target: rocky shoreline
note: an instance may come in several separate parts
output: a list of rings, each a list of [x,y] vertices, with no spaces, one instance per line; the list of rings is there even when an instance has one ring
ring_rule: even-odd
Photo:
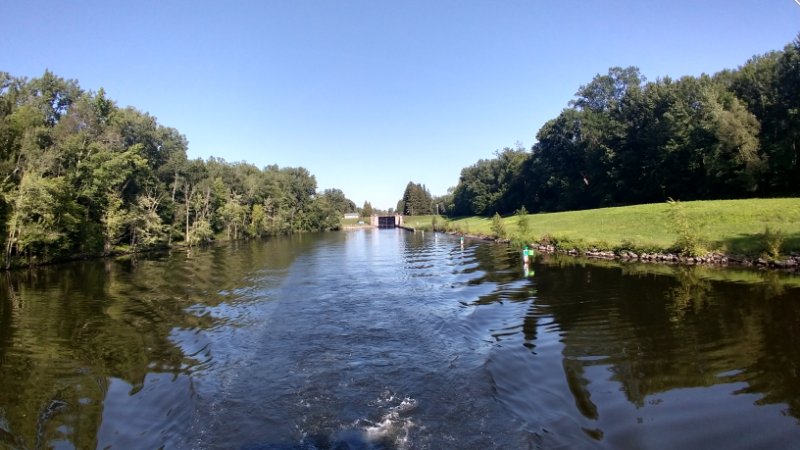
[[[598,259],[618,260],[622,261],[693,265],[739,266],[778,269],[794,271],[800,271],[800,253],[793,252],[788,256],[777,259],[757,258],[740,255],[727,255],[719,253],[714,253],[701,257],[691,257],[670,253],[642,253],[638,254],[630,250],[613,251],[594,249],[583,251],[576,249],[562,249],[552,245],[535,243],[530,246],[537,251],[549,254],[563,254]]]
[[[766,269],[772,269],[800,273],[800,252],[793,252],[778,259],[769,259],[762,257],[755,257],[743,255],[730,255],[714,252],[702,257],[690,257],[672,253],[647,252],[639,253],[628,250],[613,251],[594,248],[586,250],[560,248],[551,244],[529,243],[529,247],[541,253],[550,254],[557,254],[594,259],[617,260],[623,262],[634,262],[689,265],[694,265],[748,267]],[[510,243],[512,241],[505,239],[496,239],[489,236],[447,233],[482,240],[491,240],[498,242]]]

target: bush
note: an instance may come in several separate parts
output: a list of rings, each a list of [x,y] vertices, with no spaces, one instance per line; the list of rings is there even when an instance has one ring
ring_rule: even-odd
[[[556,237],[548,233],[544,234],[542,237],[538,239],[538,243],[542,245],[556,245],[557,243]]]
[[[523,248],[524,247],[530,245],[530,242],[522,238],[518,237],[514,236],[516,237],[511,238],[511,243],[513,247]]]
[[[576,250],[579,252],[585,252],[589,250],[593,247],[588,244],[582,239],[578,239],[563,237],[559,237],[561,238],[556,238],[557,242],[557,247],[561,250],[567,251],[572,250]]]
[[[631,251],[637,254],[648,253],[659,253],[664,251],[664,249],[656,245],[652,244],[642,244],[629,240],[625,240],[620,244],[612,249],[616,252],[620,252],[624,250]]]
[[[764,232],[761,236],[761,242],[766,256],[773,259],[777,259],[780,257],[781,251],[785,238],[781,230],[780,229],[773,231],[767,225]]]
[[[699,220],[692,220],[688,217],[683,204],[670,198],[667,202],[670,206],[668,214],[672,225],[673,230],[677,235],[677,239],[674,245],[674,250],[684,256],[688,256],[693,257],[702,256],[708,253],[707,245],[702,233],[704,223]]]
[[[503,240],[506,236],[506,232],[504,224],[503,224],[501,216],[496,212],[492,219],[491,230],[496,237]]]
[[[517,218],[516,222],[517,226],[517,230],[521,238],[526,238],[530,232],[530,223],[528,215],[528,212],[523,205],[516,213]]]

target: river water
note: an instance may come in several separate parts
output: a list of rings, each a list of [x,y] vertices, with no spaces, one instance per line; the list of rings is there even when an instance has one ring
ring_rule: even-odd
[[[5,274],[0,281],[0,448],[286,449],[791,448],[800,437],[800,279],[774,273],[587,261],[537,256],[526,270],[511,247],[449,236],[390,230],[362,230],[250,242],[143,258],[82,262]]]

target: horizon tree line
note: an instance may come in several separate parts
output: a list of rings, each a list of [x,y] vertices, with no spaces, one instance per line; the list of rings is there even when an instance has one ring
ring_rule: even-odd
[[[557,117],[546,122],[536,134],[537,142],[529,149],[507,148],[462,170],[457,185],[440,199],[446,213],[453,216],[511,214],[523,207],[535,213],[661,202],[669,198],[689,200],[792,196],[800,194],[800,36],[782,50],[755,56],[739,68],[723,70],[713,75],[687,76],[676,79],[665,77],[649,83],[636,67],[613,67],[579,88],[573,100]]]
[[[231,163],[219,158],[187,159],[188,140],[178,130],[159,124],[155,117],[131,107],[120,108],[102,89],[96,92],[82,90],[76,80],[66,80],[47,70],[40,78],[27,79],[0,72],[0,239],[5,267],[21,263],[37,263],[81,255],[99,255],[171,245],[177,242],[195,246],[218,238],[239,239],[311,231],[338,229],[342,213],[357,209],[340,189],[328,189],[318,194],[316,178],[304,168],[270,165],[260,169],[243,161]]]

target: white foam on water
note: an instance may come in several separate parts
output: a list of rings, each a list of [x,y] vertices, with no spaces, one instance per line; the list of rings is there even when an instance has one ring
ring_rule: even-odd
[[[388,410],[376,421],[365,421],[368,423],[360,425],[364,435],[365,440],[369,442],[386,441],[392,442],[399,449],[405,449],[410,447],[410,431],[418,425],[408,416],[417,406],[417,402],[414,398],[407,397],[400,399],[396,396],[387,394],[385,398],[378,400],[377,405],[389,405]]]

